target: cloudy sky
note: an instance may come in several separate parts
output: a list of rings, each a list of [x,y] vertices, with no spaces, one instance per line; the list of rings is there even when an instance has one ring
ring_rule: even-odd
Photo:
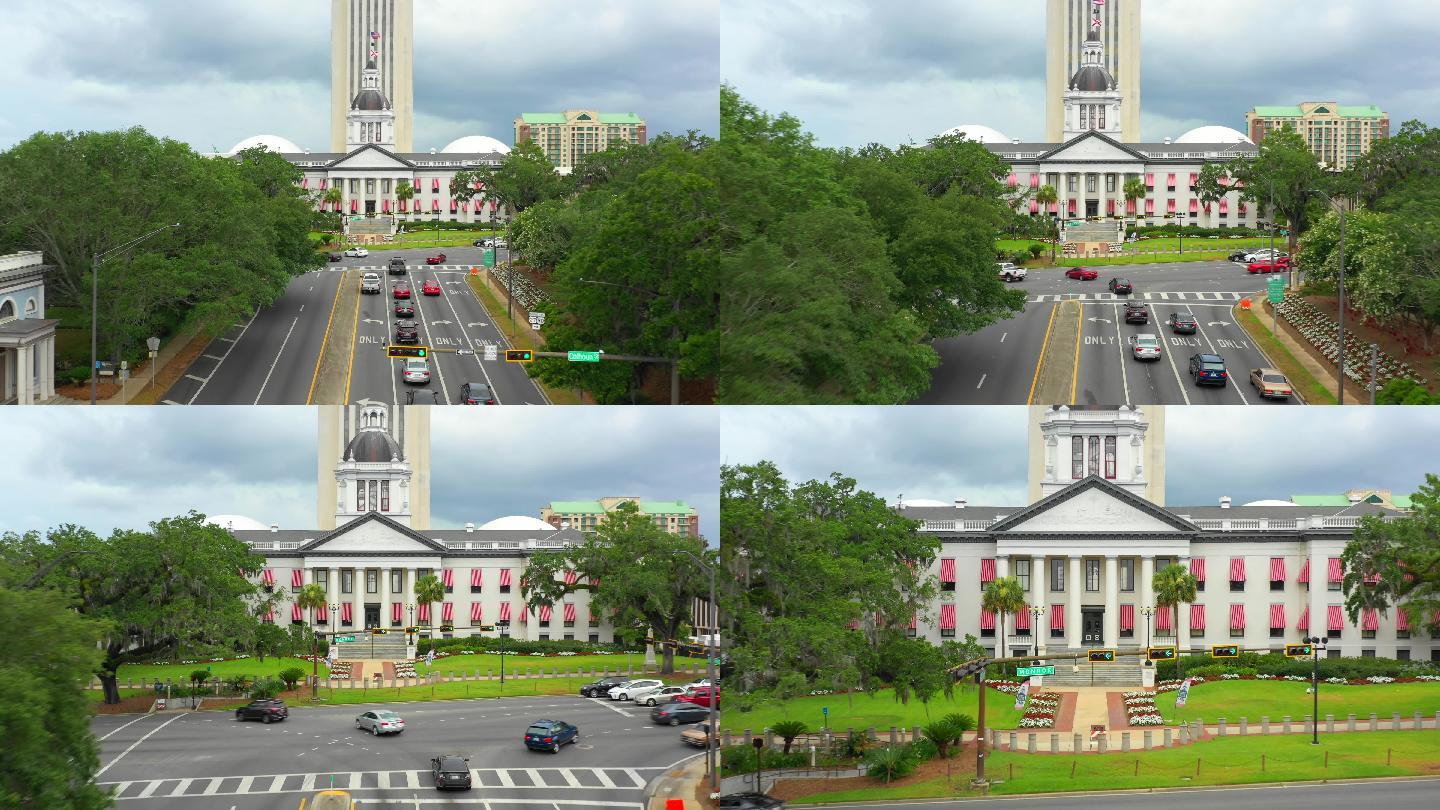
[[[726,0],[722,21],[721,77],[763,110],[796,114],[824,146],[919,143],[949,128],[966,123],[989,125],[1022,142],[1044,138],[1045,1],[1039,0],[857,0]],[[1142,24],[1142,139],[1157,141],[1209,123],[1244,130],[1244,113],[1254,106],[1329,100],[1344,104],[1376,104],[1389,113],[1394,128],[1409,118],[1440,125],[1440,51],[1440,20],[1434,0],[1145,0]]]
[[[792,484],[826,477],[837,470],[893,504],[898,497],[951,501],[962,496],[975,505],[1017,506],[1027,504],[1027,410],[1024,406],[888,407],[844,407],[726,408],[722,417],[721,455],[727,465],[744,464],[767,458],[775,462]],[[1440,408],[1294,408],[1170,407],[1166,412],[1166,503],[1173,505],[1216,505],[1220,496],[1229,494],[1236,504],[1267,498],[1287,499],[1293,494],[1339,494],[1350,488],[1388,488],[1397,493],[1411,494],[1427,473],[1440,474]]]
[[[6,44],[4,105],[0,109],[0,150],[38,131],[103,130],[141,126],[204,151],[225,150],[252,134],[277,134],[315,151],[329,150],[329,0],[2,0],[0,37]],[[518,113],[588,107],[610,112],[635,112],[648,120],[649,132],[718,131],[718,0],[522,0],[416,0],[414,26],[415,149],[440,148],[459,136],[482,133],[512,144],[514,119]]]
[[[107,535],[112,528],[144,528],[151,521],[196,510],[209,515],[236,514],[288,528],[313,528],[316,524],[316,410],[308,407],[191,407],[175,408],[10,408],[5,415],[8,464],[0,465],[0,532],[44,529],[71,522]],[[535,516],[548,501],[591,499],[611,495],[636,496],[649,500],[683,500],[700,511],[702,535],[718,538],[718,412],[709,408],[449,408],[432,409],[432,527],[453,529],[511,514]]]

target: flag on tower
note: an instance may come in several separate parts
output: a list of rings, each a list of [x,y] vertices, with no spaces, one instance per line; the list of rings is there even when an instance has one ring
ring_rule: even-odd
[[[372,40],[377,41],[380,37],[379,31],[372,31],[370,35]]]

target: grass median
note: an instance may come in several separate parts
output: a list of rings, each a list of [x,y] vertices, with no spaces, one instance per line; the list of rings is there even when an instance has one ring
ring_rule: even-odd
[[[747,712],[731,711],[725,718],[722,729],[738,735],[748,729],[757,733],[783,720],[801,720],[813,731],[825,725],[840,732],[848,728],[862,730],[871,727],[887,731],[891,726],[907,728],[925,724],[956,711],[977,717],[978,689],[957,687],[950,699],[940,695],[925,704],[912,697],[908,704],[895,700],[893,689],[882,689],[873,696],[862,693],[810,696],[765,704]],[[1014,699],[992,689],[986,696],[987,725],[999,728],[1015,728],[1022,713],[1014,709]],[[823,710],[828,708],[828,724]]]
[[[495,325],[506,337],[512,347],[537,351],[545,350],[546,345],[542,337],[527,325],[519,326],[519,318],[513,326],[506,312],[506,303],[486,283],[482,276],[466,274],[465,279]],[[571,389],[551,387],[532,375],[532,379],[543,388],[552,403],[565,405],[584,404],[582,395]]]
[[[1235,317],[1251,338],[1271,360],[1308,404],[1336,404],[1337,400],[1334,392],[1313,375],[1274,334],[1266,322],[1261,320],[1255,309],[1242,309],[1237,305],[1234,311]]]
[[[456,681],[411,686],[334,688],[322,682],[317,703],[311,703],[307,694],[303,700],[297,700],[294,705],[350,705],[371,702],[420,702],[444,700],[544,695],[550,696],[577,695],[580,686],[591,681],[588,677],[571,676],[558,678],[530,678],[508,679],[502,685],[498,679],[488,680]]]

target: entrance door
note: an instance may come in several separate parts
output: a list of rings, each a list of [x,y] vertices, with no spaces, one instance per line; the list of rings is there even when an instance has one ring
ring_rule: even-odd
[[[1086,218],[1095,217],[1099,215],[1099,200],[1085,200]]]
[[[364,626],[366,630],[380,626],[380,605],[376,604],[366,604],[364,608]]]
[[[373,216],[376,212],[376,201],[372,200],[365,200],[365,215]]]
[[[1082,644],[1088,647],[1103,645],[1103,609],[1082,609]]]

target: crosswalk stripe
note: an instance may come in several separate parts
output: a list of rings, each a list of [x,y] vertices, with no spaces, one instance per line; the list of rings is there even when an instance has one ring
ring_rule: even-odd
[[[249,792],[254,781],[258,777],[254,776],[248,776],[243,778],[236,792],[242,794]]]
[[[317,774],[307,774],[302,782],[301,790],[307,792],[313,790]]]
[[[514,787],[516,786],[506,770],[496,770],[497,775],[500,780],[503,787]]]
[[[187,778],[180,780],[179,784],[172,790],[170,791],[169,796],[174,797],[183,795],[190,785],[195,780],[192,778]]]
[[[390,789],[389,772],[387,771],[383,771],[377,773],[377,786],[381,789]]]
[[[627,768],[622,770],[634,781],[636,787],[644,786],[645,782],[635,770]]]
[[[213,795],[218,791],[220,786],[226,777],[220,777],[218,778],[212,778],[206,788],[201,795]]]
[[[558,769],[560,774],[566,781],[569,787],[581,787],[580,783],[573,775],[569,769]]]
[[[415,771],[406,771],[406,782],[405,789],[414,789],[418,787],[417,772]]]
[[[602,784],[602,787],[609,788],[615,788],[617,787],[613,781],[609,777],[607,773],[602,769],[596,769],[594,773],[598,777]]]
[[[151,796],[162,783],[159,779],[150,783],[138,794],[137,798],[147,798]]]
[[[121,800],[156,797],[174,798],[190,795],[253,795],[279,793],[312,792],[318,783],[328,784],[333,780],[335,788],[359,790],[417,789],[427,782],[429,771],[410,770],[263,775],[177,778],[100,783]],[[608,768],[471,769],[472,778],[480,788],[487,786],[482,776],[494,772],[500,784],[488,787],[524,790],[636,790],[644,787],[646,781],[639,772],[663,768]],[[599,785],[585,785],[575,775],[582,771],[594,775]],[[549,782],[542,774],[543,770],[558,772],[563,784]],[[526,773],[531,784],[519,784],[512,775],[517,771]],[[198,782],[205,782],[204,791],[186,794]],[[626,774],[629,784],[619,785],[618,773]],[[376,777],[373,784],[367,787],[365,776],[373,773]],[[134,795],[123,795],[130,787],[140,785]],[[223,785],[235,780],[239,783],[227,789]]]
[[[522,769],[530,779],[533,786],[546,786],[546,782],[541,776],[538,770],[534,769]]]

